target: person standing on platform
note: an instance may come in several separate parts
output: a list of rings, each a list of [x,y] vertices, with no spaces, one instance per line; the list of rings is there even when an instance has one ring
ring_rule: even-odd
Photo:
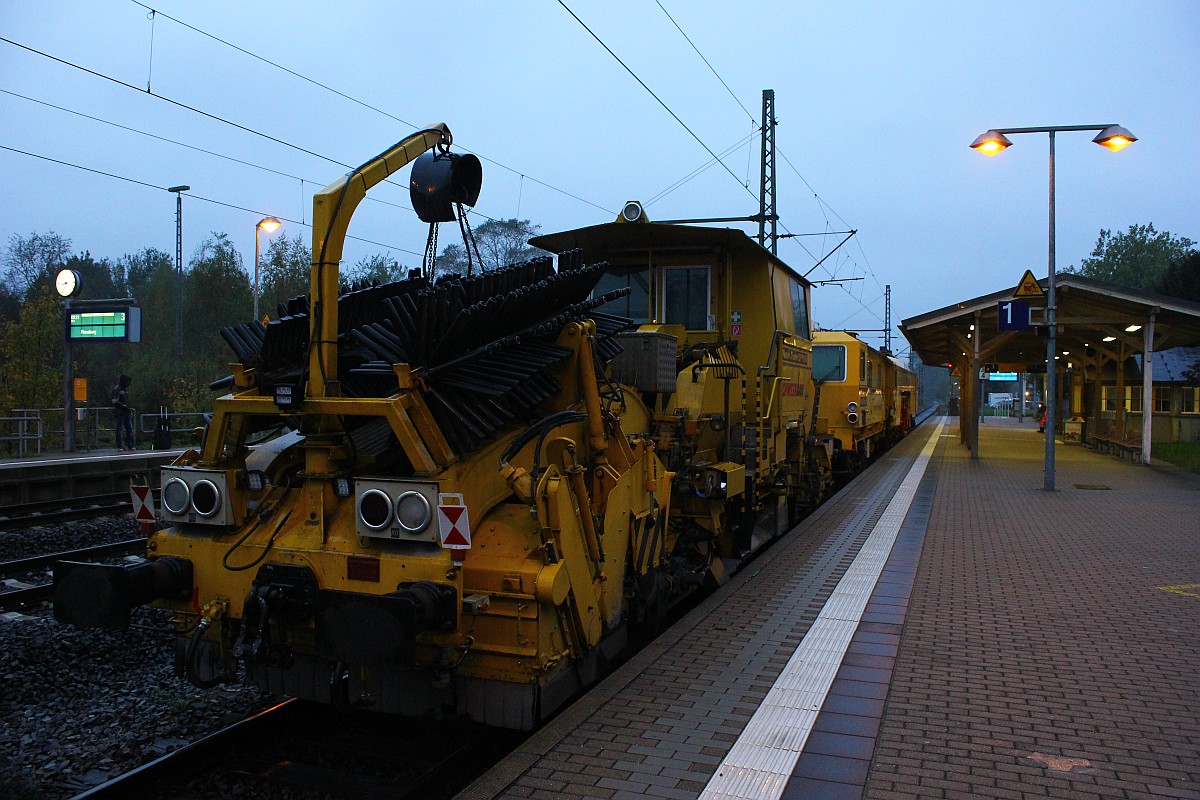
[[[1039,432],[1044,433],[1045,429],[1047,410],[1045,404],[1039,404],[1036,418],[1039,426]]]
[[[136,449],[132,416],[132,409],[129,404],[128,388],[131,383],[130,375],[121,374],[117,385],[112,388],[112,406],[114,415],[116,435],[116,444],[118,451],[132,450]]]

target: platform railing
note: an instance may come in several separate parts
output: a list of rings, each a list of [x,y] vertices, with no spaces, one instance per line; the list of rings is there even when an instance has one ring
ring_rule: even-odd
[[[8,416],[0,417],[0,453],[22,458],[49,452],[62,452],[64,439],[63,407],[12,409]],[[75,407],[75,450],[88,451],[115,447],[115,417],[111,407],[81,404]],[[135,428],[135,438],[140,449],[150,449],[161,418],[165,418],[173,441],[181,441],[207,422],[207,415],[203,412],[138,413],[133,409],[137,424]]]
[[[139,416],[138,432],[153,438],[154,433],[159,430],[159,421],[166,418],[173,443],[177,441],[177,437],[182,434],[190,438],[191,434],[198,428],[204,427],[207,423],[209,414],[205,412],[168,412],[164,413],[144,413]]]
[[[36,409],[13,409],[12,416],[0,417],[0,442],[5,443],[5,447],[10,453],[15,449],[17,456],[23,458],[30,454],[31,446],[37,454],[42,453],[43,423]]]

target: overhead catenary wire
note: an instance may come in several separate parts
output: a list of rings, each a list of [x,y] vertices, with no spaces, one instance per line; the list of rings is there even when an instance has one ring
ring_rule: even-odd
[[[279,138],[195,107],[169,97],[136,86],[120,79],[83,66],[1,36],[0,41],[75,69],[181,108],[295,150],[349,169],[350,165],[332,158]]]
[[[754,124],[757,130],[761,130],[761,124],[739,99],[709,60],[704,55],[695,43],[666,9],[659,0],[656,0],[656,3],[667,18],[688,43],[729,94],[742,109]],[[825,219],[827,229],[831,227],[828,217],[825,213],[826,208],[832,212],[848,229],[852,227],[833,209],[824,201],[807,180],[784,154],[777,150],[781,156],[811,192],[818,204],[818,208],[821,212]],[[832,252],[828,254],[823,258],[819,258],[800,242],[796,241],[795,244],[801,248],[815,263],[813,268],[821,267],[831,277],[836,277],[836,271],[832,271],[824,266],[824,261]],[[653,198],[651,202],[672,191],[680,185],[690,180],[696,175],[708,168],[713,161],[698,170],[691,173],[683,179],[670,187],[666,190]],[[593,32],[584,25],[585,29],[613,55],[623,67],[633,75],[632,70],[629,69]],[[849,297],[857,302],[862,306],[864,310],[871,311],[862,301],[860,297],[856,297],[850,290],[843,286],[838,285]],[[867,271],[871,276],[878,287],[879,284],[878,279],[867,260]],[[780,226],[784,229],[786,237],[791,238],[795,241],[795,237],[799,234],[792,234],[784,224],[780,222]],[[866,260],[866,254],[862,247],[861,243],[856,241],[856,243],[865,260]],[[583,25],[582,21],[567,8],[563,2],[560,0],[558,1]],[[649,91],[651,90],[635,75],[633,76]],[[662,102],[652,91],[651,95],[662,104]],[[844,241],[835,247],[835,251],[845,243]],[[714,155],[710,152],[716,162],[721,160]],[[878,317],[879,315],[875,312],[871,312]],[[742,185],[749,191],[748,186]],[[721,155],[726,154],[731,151],[727,151]],[[725,170],[729,171],[728,166]],[[687,130],[691,133],[690,129]]]
[[[49,162],[157,190],[170,191],[167,187],[66,161],[0,144],[0,149]],[[187,197],[259,216],[266,216],[267,212],[246,207],[196,194],[189,191]],[[345,238],[388,249],[420,256],[421,254],[404,248],[359,237],[348,235]],[[310,224],[275,214],[274,216],[282,221],[311,228]]]
[[[235,163],[304,183],[321,183],[310,178],[305,178],[214,151],[135,128],[41,100],[0,88],[1,93],[120,129]],[[412,210],[410,206],[368,196],[367,200],[398,208]]]
[[[61,106],[4,89],[0,87],[0,93],[5,94],[84,118],[171,144],[192,150],[300,182],[303,202],[308,199],[303,193],[303,184],[308,183],[320,185],[319,181],[289,174],[278,170],[204,148],[175,140]],[[412,210],[411,205],[393,202],[368,195],[366,200],[401,209]],[[494,222],[501,221],[470,208],[467,212]],[[534,231],[522,230],[530,235],[536,235]],[[307,222],[303,218],[300,224],[307,226]]]
[[[281,64],[230,42],[209,32],[164,13],[136,0],[129,0],[134,4],[146,9],[199,34],[319,88],[332,93],[348,101],[415,129],[422,127],[367,102],[341,91]],[[456,141],[458,149],[476,156],[480,159],[551,190],[607,213],[616,212],[561,188],[555,186],[468,148]]]
[[[665,8],[659,0],[654,1],[697,54],[734,100],[743,110],[756,127],[762,125],[741,101],[709,61],[703,54],[688,35]]]
[[[352,169],[351,165],[233,121],[151,91],[141,89],[127,82],[28,46],[0,36],[0,41],[108,81],[145,95],[149,96],[211,119],[329,162],[347,169]],[[612,213],[602,207],[591,204],[607,213]],[[384,180],[393,185],[400,186],[393,180]],[[584,202],[589,202],[580,198],[570,195]],[[465,148],[459,147],[465,151],[470,152]]]
[[[673,192],[709,169],[717,163],[717,159],[709,159],[709,160],[652,197],[643,204],[649,206]],[[726,156],[746,145],[756,135],[756,131],[751,133],[734,144],[722,151],[721,156]]]
[[[557,1],[621,66],[655,99],[664,110],[683,127],[685,131],[703,147],[716,162],[721,164],[722,168],[732,177],[739,186],[754,196],[753,192],[745,186],[732,170],[636,73],[562,0]]]

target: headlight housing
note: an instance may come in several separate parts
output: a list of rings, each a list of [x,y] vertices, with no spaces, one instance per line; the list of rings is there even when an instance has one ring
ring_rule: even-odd
[[[400,481],[381,479],[356,479],[354,483],[357,532],[359,536],[408,541],[439,543],[439,528],[434,523],[434,510],[438,503],[438,484],[430,482]]]
[[[236,470],[211,470],[186,467],[170,467],[161,469],[161,510],[164,521],[176,523],[191,523],[226,526],[239,525],[245,520],[246,496],[238,477],[241,473]]]

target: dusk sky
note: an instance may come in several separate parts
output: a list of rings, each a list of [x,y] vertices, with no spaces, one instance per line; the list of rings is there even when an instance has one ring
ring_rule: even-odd
[[[892,322],[1016,284],[1025,268],[1045,277],[1047,260],[1047,135],[1023,135],[995,159],[972,152],[967,145],[987,128],[1120,123],[1141,140],[1116,155],[1091,143],[1091,132],[1057,136],[1057,263],[1061,270],[1089,255],[1100,231],[1144,223],[1200,241],[1200,52],[1200,2],[818,3],[725,3],[673,0],[315,3],[3,0],[0,8],[0,98],[0,246],[12,236],[55,231],[95,257],[115,258],[151,246],[174,253],[175,199],[164,188],[184,183],[184,260],[213,230],[228,233],[252,270],[255,223],[267,214],[286,220],[281,233],[311,237],[311,193],[428,122],[446,122],[458,145],[483,157],[484,181],[473,226],[489,218],[526,218],[546,233],[613,220],[625,200],[643,200],[652,219],[737,216],[756,213],[762,89],[775,89],[780,229],[796,234],[858,229],[858,235],[808,277],[865,279],[813,290],[813,318],[825,328],[882,329],[884,284],[893,286]],[[353,219],[347,244],[346,266],[374,252],[388,252],[405,265],[419,265],[427,228],[409,211],[405,184],[379,186]],[[780,256],[803,273],[844,237],[833,235],[781,240]],[[661,104],[575,19],[572,11],[659,97]],[[665,191],[711,160],[705,146],[725,160],[665,195]],[[89,118],[93,117],[217,154],[204,153]],[[151,185],[141,185],[44,160],[49,158]],[[456,240],[456,226],[443,226],[441,244]]]

